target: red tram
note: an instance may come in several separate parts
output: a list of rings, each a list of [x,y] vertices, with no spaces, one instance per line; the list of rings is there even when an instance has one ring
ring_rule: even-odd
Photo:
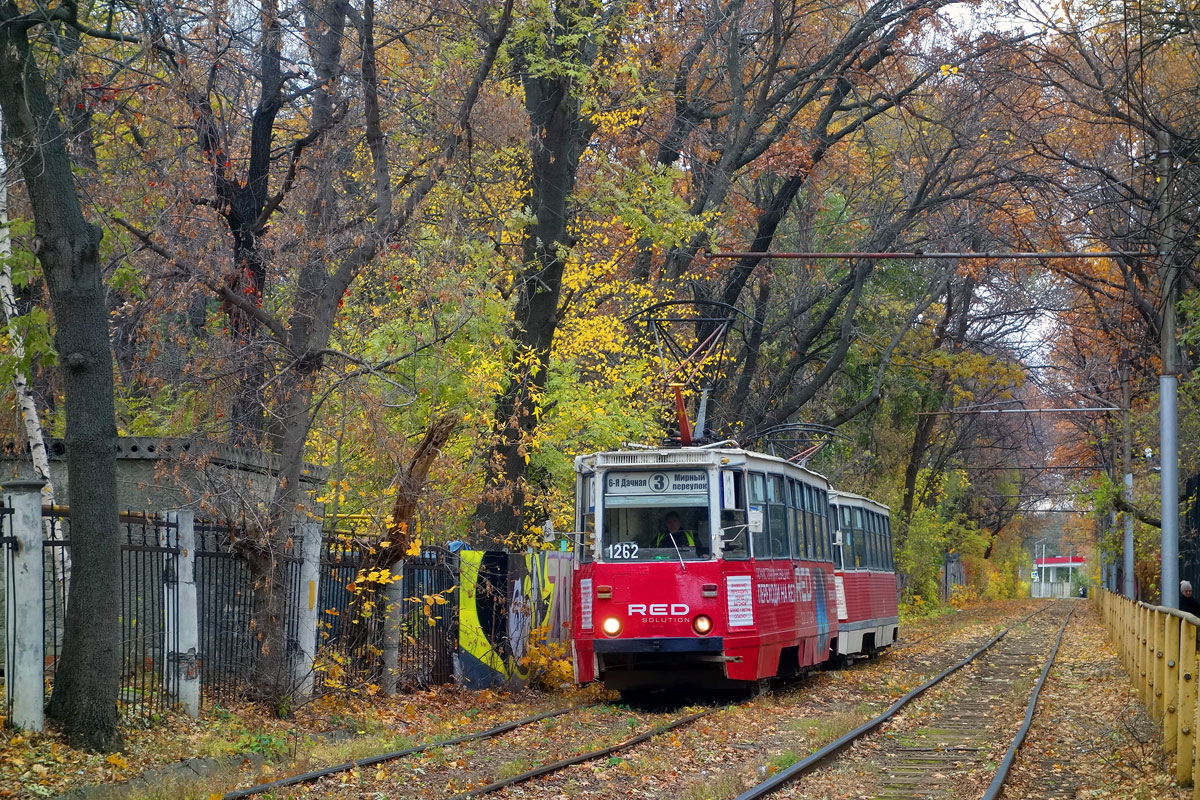
[[[573,602],[573,656],[578,682],[603,681],[611,688],[627,692],[665,688],[718,688],[789,675],[829,660],[832,644],[840,653],[834,540],[830,516],[830,486],[822,476],[786,460],[764,454],[714,445],[600,453],[577,457],[577,542]],[[890,607],[896,609],[893,580]]]
[[[896,641],[899,621],[889,508],[861,495],[835,491],[830,493],[830,517],[835,525],[834,554],[838,632],[834,648],[837,656],[875,655]]]

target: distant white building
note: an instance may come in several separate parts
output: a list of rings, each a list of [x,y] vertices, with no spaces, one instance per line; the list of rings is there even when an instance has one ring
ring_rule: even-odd
[[[1031,582],[1031,596],[1035,598],[1072,596],[1071,586],[1076,573],[1084,569],[1085,559],[1080,556],[1055,556],[1035,559],[1035,566]]]

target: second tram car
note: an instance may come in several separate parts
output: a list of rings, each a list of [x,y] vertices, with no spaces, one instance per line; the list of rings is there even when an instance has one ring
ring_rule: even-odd
[[[578,682],[604,681],[607,687],[627,692],[667,688],[713,688],[750,684],[778,675],[786,676],[828,660],[839,630],[834,541],[830,524],[829,484],[821,475],[783,459],[745,450],[712,446],[600,453],[577,457],[577,552],[573,588],[573,656]]]
[[[830,495],[830,518],[835,526],[834,555],[838,632],[834,647],[836,656],[874,655],[896,642],[899,621],[889,508],[864,496],[834,490]]]

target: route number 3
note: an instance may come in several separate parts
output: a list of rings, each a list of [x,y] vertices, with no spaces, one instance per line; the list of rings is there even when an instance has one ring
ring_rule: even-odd
[[[638,554],[639,546],[636,542],[621,542],[608,545],[606,549],[606,554],[608,558],[616,560],[629,560],[636,559]]]

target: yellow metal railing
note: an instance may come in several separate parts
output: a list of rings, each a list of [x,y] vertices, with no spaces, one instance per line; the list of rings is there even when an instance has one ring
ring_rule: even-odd
[[[1116,646],[1121,664],[1131,677],[1140,699],[1152,716],[1162,724],[1164,752],[1175,760],[1175,778],[1181,784],[1193,783],[1193,800],[1200,800],[1200,781],[1193,782],[1193,776],[1200,775],[1200,747],[1196,747],[1195,734],[1197,723],[1197,632],[1200,627],[1200,618],[1181,611],[1132,601],[1106,590],[1097,591],[1102,616]]]

